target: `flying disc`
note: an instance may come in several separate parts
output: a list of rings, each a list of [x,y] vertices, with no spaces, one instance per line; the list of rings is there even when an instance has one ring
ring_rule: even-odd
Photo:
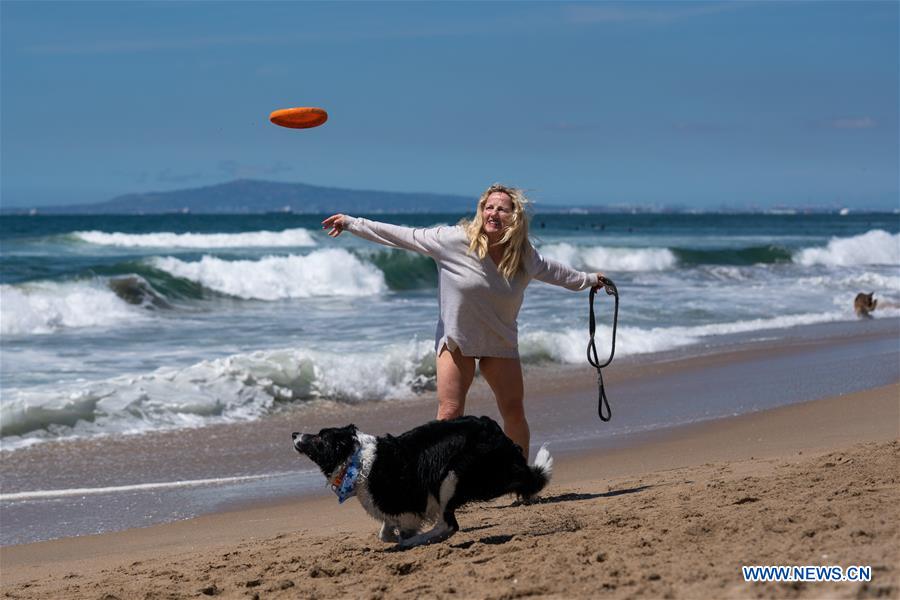
[[[296,107],[283,109],[273,111],[270,115],[270,121],[275,124],[283,127],[299,129],[311,128],[316,127],[326,122],[328,117],[327,113],[324,109],[315,107]]]

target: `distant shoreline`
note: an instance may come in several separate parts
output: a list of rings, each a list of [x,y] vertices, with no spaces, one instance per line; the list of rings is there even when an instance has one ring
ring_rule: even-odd
[[[843,213],[841,209],[825,208],[769,209],[702,210],[698,209],[651,209],[643,207],[627,208],[616,208],[600,206],[571,207],[539,205],[532,208],[531,214],[562,215],[731,215],[779,216],[840,215],[900,215],[900,209],[889,210],[883,209],[854,209]],[[0,216],[49,217],[75,216],[84,217],[97,217],[110,216],[133,217],[170,215],[225,216],[252,215],[327,215],[333,212],[325,210],[307,211],[283,210],[212,212],[203,212],[183,209],[158,212],[65,212],[66,207],[30,207],[26,208],[0,208]],[[430,210],[399,210],[383,209],[357,212],[362,215],[378,215],[471,214],[471,210],[450,211],[438,209]],[[48,213],[49,208],[60,209]]]
[[[0,208],[0,215],[115,215],[204,214],[217,215],[285,213],[294,214],[330,214],[337,210],[349,213],[386,214],[472,212],[478,193],[471,196],[425,192],[399,192],[351,189],[259,180],[236,180],[216,185],[161,192],[145,192],[125,194],[106,201],[68,205],[25,205]],[[718,209],[699,209],[680,204],[634,204],[612,201],[582,205],[555,205],[537,198],[533,212],[551,214],[771,214],[775,215],[814,214],[900,214],[900,208],[851,208],[833,203],[826,205],[790,205],[779,203],[765,207],[722,207]]]

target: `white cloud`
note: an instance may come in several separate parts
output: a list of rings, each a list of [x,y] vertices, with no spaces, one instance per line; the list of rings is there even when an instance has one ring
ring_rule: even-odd
[[[639,22],[650,23],[666,23],[689,18],[717,14],[743,8],[753,3],[747,2],[736,2],[700,4],[671,2],[662,6],[647,8],[639,3],[624,5],[615,5],[603,3],[581,4],[566,6],[566,16],[569,21],[580,24],[603,23]]]
[[[876,127],[876,121],[870,117],[852,117],[848,118],[839,118],[828,122],[828,124],[831,128],[838,129],[870,129]]]

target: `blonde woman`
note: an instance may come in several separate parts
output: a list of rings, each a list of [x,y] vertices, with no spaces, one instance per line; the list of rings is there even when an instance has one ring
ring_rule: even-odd
[[[337,214],[325,219],[322,224],[332,238],[346,230],[362,238],[388,246],[422,253],[434,259],[439,269],[439,316],[435,343],[437,374],[438,420],[450,419],[463,415],[466,396],[474,377],[477,359],[482,375],[494,393],[505,432],[528,456],[530,433],[524,410],[524,387],[517,342],[517,318],[527,285],[535,279],[577,291],[600,285],[602,274],[581,272],[541,256],[528,239],[527,201],[521,189],[494,184],[479,197],[475,219],[452,226],[415,229]]]

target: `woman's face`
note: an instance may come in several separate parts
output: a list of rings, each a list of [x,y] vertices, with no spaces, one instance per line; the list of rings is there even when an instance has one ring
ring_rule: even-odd
[[[511,198],[504,192],[492,192],[485,201],[482,209],[483,227],[483,231],[488,235],[489,239],[495,239],[501,237],[506,228],[511,224],[513,216],[513,206]]]

